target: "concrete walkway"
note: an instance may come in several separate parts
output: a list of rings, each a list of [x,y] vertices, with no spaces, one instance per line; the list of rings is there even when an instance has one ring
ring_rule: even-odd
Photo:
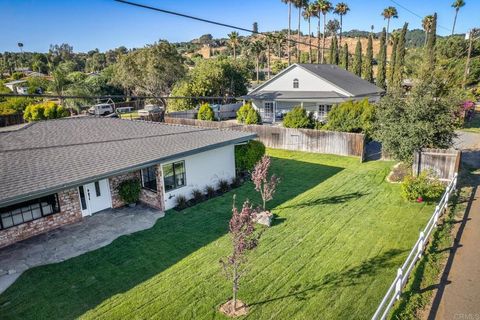
[[[468,202],[465,214],[460,224],[456,229],[454,243],[450,249],[450,253],[437,291],[434,298],[428,319],[470,319],[475,320],[480,319],[480,173],[477,173],[472,180],[473,191]],[[464,164],[480,168],[480,150],[478,151],[471,151],[465,154]]]
[[[81,222],[59,228],[14,244],[5,248],[0,249],[0,293],[6,290],[23,272],[32,267],[64,261],[71,258],[105,246],[120,236],[151,228],[159,218],[164,216],[163,212],[141,205],[131,208],[109,209],[85,218]]]

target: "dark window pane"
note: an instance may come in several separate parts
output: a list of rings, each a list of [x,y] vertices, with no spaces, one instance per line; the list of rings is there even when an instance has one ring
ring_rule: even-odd
[[[99,181],[97,181],[94,183],[95,185],[96,196],[99,197],[101,196],[100,186],[99,185]]]
[[[157,191],[156,175],[156,171],[155,166],[151,166],[153,167],[146,168],[141,170],[142,176],[142,181],[143,187],[149,189],[153,191]]]
[[[82,186],[80,186],[79,189],[79,193],[81,202],[81,206],[82,210],[86,210],[87,209],[85,195],[84,187]]]

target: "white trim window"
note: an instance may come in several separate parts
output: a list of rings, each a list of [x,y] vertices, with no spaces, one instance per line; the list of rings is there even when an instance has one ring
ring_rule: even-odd
[[[298,89],[299,87],[299,81],[296,77],[293,81],[293,87],[294,89]]]
[[[186,186],[186,178],[185,161],[181,161],[177,162],[163,165],[162,169],[163,171],[164,183],[165,191],[167,192]]]
[[[152,166],[147,168],[141,169],[142,185],[143,188],[156,192],[157,192],[156,170],[156,166]]]

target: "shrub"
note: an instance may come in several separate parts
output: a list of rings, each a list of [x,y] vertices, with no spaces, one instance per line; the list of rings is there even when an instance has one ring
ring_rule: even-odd
[[[236,168],[238,172],[250,171],[254,168],[255,164],[260,160],[265,153],[265,147],[263,143],[255,140],[250,140],[247,144],[235,146],[235,156]]]
[[[51,101],[41,103],[27,106],[24,112],[24,119],[30,122],[33,121],[62,118],[63,117],[68,116],[68,112],[61,106]]]
[[[236,188],[241,186],[243,182],[243,179],[239,176],[238,175],[233,178],[232,179],[230,184],[231,188]]]
[[[229,191],[230,189],[230,185],[228,181],[229,180],[224,179],[220,179],[218,182],[218,190],[219,188],[220,192],[225,193]]]
[[[368,98],[361,101],[348,101],[334,106],[328,114],[328,120],[324,128],[328,130],[347,132],[364,133],[367,135],[371,135],[373,126],[374,116],[374,106],[368,102]]]
[[[307,113],[305,109],[300,106],[296,106],[290,111],[286,114],[283,120],[283,126],[287,128],[315,128],[315,122],[312,115]]]
[[[188,206],[188,202],[187,198],[183,195],[177,195],[176,198],[176,207],[178,210],[182,210],[186,208]]]
[[[257,110],[252,106],[250,102],[249,102],[245,104],[237,111],[237,120],[239,123],[248,124],[260,124],[261,122],[261,118]]]
[[[216,191],[214,187],[212,186],[206,186],[205,189],[205,193],[207,197],[208,199],[209,197],[209,199],[214,197],[216,193]]]
[[[215,115],[213,110],[209,104],[207,103],[205,103],[200,106],[197,116],[198,121],[199,120],[214,121],[215,119]]]
[[[416,177],[410,175],[406,176],[402,184],[402,197],[407,200],[412,201],[424,200],[427,201],[434,201],[439,199],[444,191],[445,187],[441,182],[434,178],[427,171],[423,171]]]
[[[141,191],[141,185],[139,180],[137,179],[130,179],[132,180],[127,180],[122,182],[118,187],[118,191],[119,195],[123,202],[127,203],[128,204],[136,203],[139,199],[140,189]]]
[[[192,200],[196,203],[203,201],[204,197],[204,195],[200,189],[193,189],[191,193],[192,197]]]

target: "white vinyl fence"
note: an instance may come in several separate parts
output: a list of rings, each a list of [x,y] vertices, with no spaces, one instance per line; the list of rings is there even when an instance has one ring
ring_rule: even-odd
[[[371,320],[385,319],[392,308],[396,300],[398,300],[403,289],[417,261],[421,258],[427,243],[433,231],[436,227],[440,217],[447,209],[449,199],[455,190],[457,182],[457,174],[455,173],[453,178],[448,185],[444,194],[436,207],[434,212],[423,231],[421,231],[418,239],[402,266],[397,270],[397,274],[393,282],[387,291],[376,311]]]

